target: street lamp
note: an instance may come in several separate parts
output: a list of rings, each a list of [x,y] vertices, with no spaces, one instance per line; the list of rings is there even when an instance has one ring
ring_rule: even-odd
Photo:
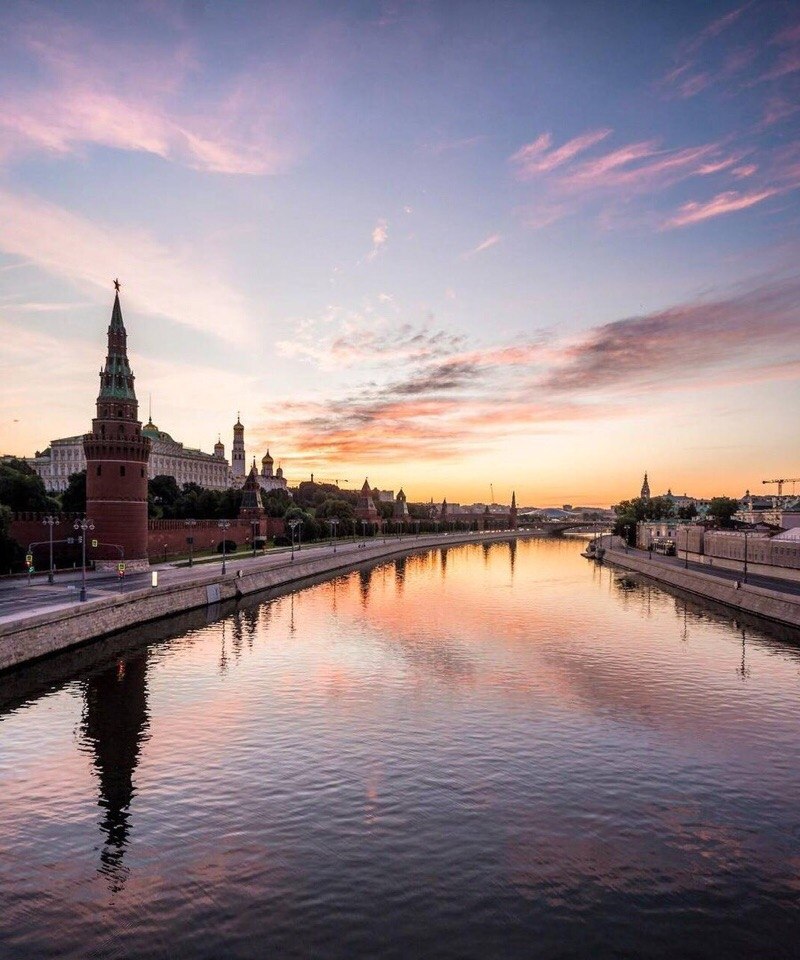
[[[259,521],[254,519],[255,520],[251,520],[252,538],[252,554],[255,559],[256,553],[256,539],[259,528]]]
[[[197,521],[194,519],[188,519],[184,521],[189,533],[186,539],[189,547],[189,566],[193,567],[193,542],[194,544],[193,528],[197,525]]]
[[[743,582],[747,583],[748,561],[748,533],[750,532],[746,527],[743,532],[744,532],[744,561],[743,578]]]
[[[630,541],[630,524],[626,524],[624,527],[625,533],[625,552],[627,555]]]
[[[331,527],[331,538],[333,549],[334,554],[337,549],[335,541],[336,535],[336,529],[339,522],[339,518],[335,517],[331,517],[328,521]]]
[[[295,532],[296,528],[300,525],[302,521],[298,518],[295,518],[289,521],[289,525],[291,529],[291,557],[292,563],[294,558],[294,548]],[[299,540],[298,542],[298,550],[299,548]]]
[[[81,531],[82,556],[82,584],[80,592],[80,601],[85,602],[87,598],[86,591],[86,532],[89,530],[94,530],[94,523],[85,517],[80,520],[75,521],[73,529]]]
[[[53,585],[54,579],[53,545],[53,529],[54,525],[58,525],[60,521],[55,517],[51,515],[47,515],[41,522],[49,527],[49,564],[48,583]]]
[[[222,574],[226,574],[226,561],[227,539],[227,530],[230,528],[231,524],[229,520],[220,520],[217,525],[222,532],[222,545],[223,549],[222,552],[223,556],[222,563]]]
[[[688,558],[689,534],[688,526],[684,528],[685,538],[685,569],[688,569]]]

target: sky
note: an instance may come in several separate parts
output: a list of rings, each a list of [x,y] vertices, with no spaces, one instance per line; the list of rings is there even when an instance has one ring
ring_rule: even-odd
[[[233,425],[240,410],[249,458],[270,451],[292,485],[308,477],[405,491],[411,500],[506,501],[514,489],[521,505],[608,504],[637,494],[646,469],[654,492],[739,495],[768,478],[800,475],[797,453],[800,363],[800,8],[792,2],[380,2],[264,3],[146,0],[46,3],[4,1],[0,13],[0,452],[30,456],[53,439],[89,430],[117,276],[141,411],[184,444],[210,451],[219,434],[230,451]]]

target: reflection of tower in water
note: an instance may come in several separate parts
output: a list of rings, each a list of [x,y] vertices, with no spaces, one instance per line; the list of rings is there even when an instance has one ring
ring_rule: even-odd
[[[365,569],[363,568],[359,570],[359,585],[362,602],[362,606],[366,607],[369,597],[373,569]]]
[[[398,596],[403,593],[406,577],[407,559],[405,556],[401,556],[394,561],[394,577]]]
[[[510,573],[512,581],[514,577],[517,548],[517,541],[513,539],[508,541],[510,569]]]
[[[440,570],[442,579],[444,579],[446,575],[447,569],[447,565],[448,553],[447,549],[443,548],[440,551]]]
[[[149,723],[147,704],[147,653],[127,659],[87,679],[84,690],[85,706],[82,722],[83,740],[92,752],[99,785],[98,806],[104,811],[100,825],[106,839],[102,851],[100,872],[108,876],[111,889],[117,891],[124,885],[126,873],[122,862],[130,831],[130,806],[134,791],[133,776]]]

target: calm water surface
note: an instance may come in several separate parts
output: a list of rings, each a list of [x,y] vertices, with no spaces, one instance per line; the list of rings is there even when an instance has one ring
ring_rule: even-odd
[[[181,618],[133,632],[0,680],[0,957],[21,958],[268,957],[798,957],[800,948],[800,644],[584,562],[574,541],[452,548],[382,565],[279,598]]]

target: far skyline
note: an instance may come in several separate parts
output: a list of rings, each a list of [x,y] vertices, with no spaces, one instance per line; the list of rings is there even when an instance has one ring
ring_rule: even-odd
[[[515,489],[519,503],[605,505],[636,495],[646,468],[654,490],[702,496],[769,492],[762,479],[799,473],[792,424],[800,412],[800,284],[797,235],[800,162],[800,15],[783,2],[668,4],[436,3],[228,5],[158,1],[7,4],[0,13],[0,380],[0,452],[29,456],[55,438],[88,430],[116,276],[119,280],[140,407],[177,439],[210,452],[219,432],[229,452],[231,427],[241,409],[249,457],[270,449],[293,485],[310,474],[404,490],[413,500],[487,501],[491,483],[500,502]]]

